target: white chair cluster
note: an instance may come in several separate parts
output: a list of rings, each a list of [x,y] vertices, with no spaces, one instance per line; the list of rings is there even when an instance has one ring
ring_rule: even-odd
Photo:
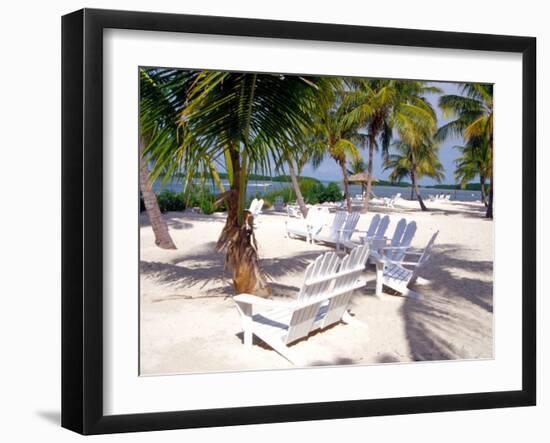
[[[400,199],[402,194],[401,193],[397,193],[391,197],[384,197],[382,200],[383,205],[387,207],[393,208],[394,207],[396,202]]]
[[[390,287],[404,296],[411,295],[419,297],[419,293],[414,293],[407,287],[415,282],[417,269],[428,260],[438,232],[436,232],[426,247],[423,252],[412,252],[412,243],[418,226],[415,221],[408,222],[404,217],[397,222],[392,237],[385,236],[390,223],[390,217],[386,215],[382,217],[378,214],[373,215],[367,231],[355,229],[360,219],[360,214],[356,212],[349,213],[342,211],[336,213],[330,224],[326,223],[329,216],[328,210],[323,207],[311,207],[305,219],[286,222],[286,232],[288,237],[300,237],[311,243],[323,243],[335,246],[337,250],[344,249],[351,250],[361,244],[368,245],[371,252],[369,261],[376,266],[376,295],[381,296],[384,286]],[[414,262],[405,259],[412,255],[423,258]],[[359,242],[351,240],[354,233],[359,234]],[[415,274],[409,274],[407,267],[413,267]],[[396,275],[401,275],[402,281],[398,285]]]
[[[308,336],[313,330],[326,328],[341,321],[345,323],[357,323],[347,311],[354,291],[365,286],[365,281],[360,278],[366,264],[369,253],[369,245],[362,245],[355,248],[341,260],[333,251],[321,255],[306,268],[303,284],[296,300],[291,302],[274,301],[247,294],[239,294],[233,298],[241,317],[245,345],[251,347],[254,334],[295,365],[306,364],[298,357],[293,355],[288,345]]]
[[[317,257],[306,269],[303,283],[296,300],[289,302],[276,301],[262,298],[249,294],[239,294],[233,298],[241,317],[245,346],[251,346],[254,334],[291,362],[298,365],[305,363],[287,346],[309,335],[313,330],[325,328],[339,322],[361,324],[347,312],[354,291],[367,285],[360,277],[369,261],[376,266],[376,295],[381,296],[385,287],[404,295],[419,298],[420,294],[409,288],[417,278],[419,269],[429,260],[438,232],[434,233],[423,251],[414,251],[410,248],[417,229],[417,223],[403,218],[396,223],[392,237],[385,236],[391,221],[389,215],[374,214],[366,231],[356,229],[361,215],[357,212],[338,211],[329,223],[329,209],[325,206],[312,206],[305,217],[288,218],[285,223],[286,236],[302,238],[311,243],[318,242],[335,246],[336,250],[343,249],[351,252],[341,259],[333,252],[328,252]],[[355,233],[360,240],[351,240]]]
[[[428,196],[428,200],[432,202],[437,201],[450,201],[451,197],[451,194],[437,194],[435,195],[431,194]]]

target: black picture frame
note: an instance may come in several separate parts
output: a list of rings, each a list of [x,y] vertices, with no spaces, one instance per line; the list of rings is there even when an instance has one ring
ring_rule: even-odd
[[[204,16],[85,9],[63,16],[62,21],[62,426],[83,434],[95,434],[310,420],[524,406],[535,405],[536,399],[536,100],[536,38],[524,37],[400,29]],[[522,268],[522,390],[493,392],[299,404],[291,404],[107,416],[103,412],[102,274],[103,260],[102,200],[103,74],[103,30],[107,28],[309,40],[508,52],[521,54],[523,67],[522,172],[523,197]]]

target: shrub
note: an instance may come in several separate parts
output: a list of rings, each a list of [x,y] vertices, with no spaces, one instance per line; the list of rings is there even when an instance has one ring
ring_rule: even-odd
[[[323,189],[321,200],[325,202],[325,201],[329,201],[335,202],[343,200],[343,194],[339,187],[337,183],[331,182]]]
[[[199,207],[205,215],[226,210],[225,204],[223,203],[217,207],[214,207],[215,196],[210,190],[204,189],[194,186],[190,191],[186,199],[185,200],[183,192],[177,193],[166,189],[157,194],[157,201],[160,209],[163,213],[171,211],[182,211],[188,208]]]
[[[168,190],[164,190],[157,195],[157,201],[161,212],[176,211],[184,211],[185,207],[182,193],[176,193],[172,191]]]

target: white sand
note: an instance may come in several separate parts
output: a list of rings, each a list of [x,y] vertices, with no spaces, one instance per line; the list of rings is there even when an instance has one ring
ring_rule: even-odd
[[[352,301],[351,312],[358,320],[368,325],[368,331],[352,325],[338,324],[290,347],[311,365],[362,364],[432,360],[493,358],[493,302],[492,297],[493,265],[493,221],[483,218],[484,208],[479,202],[427,202],[430,212],[420,212],[417,202],[401,200],[391,211],[375,204],[371,211],[390,213],[389,235],[401,216],[417,221],[419,226],[412,246],[423,248],[435,230],[440,231],[431,260],[420,272],[421,278],[413,289],[423,294],[422,300],[386,295],[378,299],[374,295],[374,269],[369,268],[365,274],[371,283],[362,291],[357,291]],[[239,315],[231,298],[233,291],[229,274],[224,276],[223,255],[215,251],[215,242],[223,226],[225,215],[220,213],[209,216],[185,213],[167,213],[166,218],[178,249],[174,251],[161,250],[154,245],[152,232],[145,215],[141,219],[141,370],[142,375],[292,367],[290,363],[255,337],[253,349],[243,347]],[[295,297],[301,282],[304,269],[313,258],[331,248],[321,245],[311,245],[301,240],[284,238],[284,215],[267,210],[261,218],[256,233],[262,266],[271,277],[275,297]],[[366,229],[373,212],[361,216],[358,229]]]

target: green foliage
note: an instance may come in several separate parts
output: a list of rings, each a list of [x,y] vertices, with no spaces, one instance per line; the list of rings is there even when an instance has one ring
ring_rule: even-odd
[[[337,183],[332,182],[325,186],[316,179],[305,177],[299,179],[299,184],[306,204],[318,204],[326,202],[334,202],[343,200],[343,194]],[[271,207],[276,198],[280,197],[284,200],[285,204],[293,204],[296,200],[296,195],[294,191],[291,187],[285,187],[280,189],[275,190],[262,194],[257,194],[256,196],[248,198],[246,204],[249,206],[253,198],[264,198],[264,208]]]
[[[157,195],[157,201],[161,212],[178,211],[184,211],[185,207],[182,193],[176,193],[172,191],[168,190],[164,190]]]
[[[337,184],[333,182],[330,182],[324,189],[322,195],[322,200],[325,201],[334,201],[332,202],[341,201],[343,197],[343,196],[342,192]]]
[[[480,183],[468,183],[464,186],[459,184],[439,184],[435,185],[425,186],[427,188],[437,189],[458,190],[462,189],[465,190],[476,191],[480,191],[481,187]],[[486,190],[488,190],[488,186],[486,184]]]
[[[203,213],[208,214],[215,212],[225,211],[226,209],[223,204],[217,207],[214,206],[215,197],[209,189],[201,189],[197,186],[194,186],[189,193],[186,200],[183,192],[179,192],[177,193],[166,189],[157,194],[157,201],[160,209],[163,213],[171,211],[182,211],[188,208],[193,208],[197,207],[201,209]]]

